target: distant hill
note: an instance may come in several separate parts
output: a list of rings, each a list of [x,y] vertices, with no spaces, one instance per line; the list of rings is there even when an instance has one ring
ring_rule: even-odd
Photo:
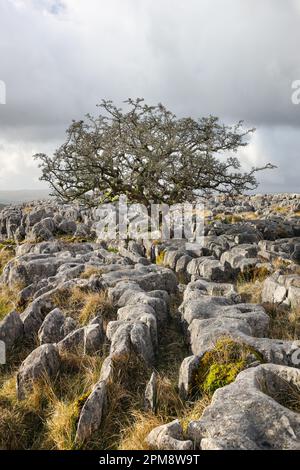
[[[6,191],[0,190],[0,208],[2,204],[3,205],[13,203],[18,203],[27,202],[35,200],[47,199],[49,196],[49,190],[45,190],[10,190]]]

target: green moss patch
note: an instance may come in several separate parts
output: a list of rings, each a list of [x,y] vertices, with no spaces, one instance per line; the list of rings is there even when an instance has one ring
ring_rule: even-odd
[[[222,338],[217,341],[214,349],[205,353],[201,360],[198,368],[195,374],[194,381],[194,385],[197,392],[208,394],[212,394],[219,388],[229,384],[235,380],[236,376],[250,364],[255,361],[263,362],[263,359],[259,353],[249,346],[235,341],[229,338]]]

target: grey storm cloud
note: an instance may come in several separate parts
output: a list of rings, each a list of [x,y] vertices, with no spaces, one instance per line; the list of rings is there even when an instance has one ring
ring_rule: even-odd
[[[6,83],[8,104],[0,106],[0,189],[14,189],[42,187],[38,179],[39,172],[31,155],[36,152],[51,152],[64,140],[64,132],[72,119],[82,118],[86,112],[97,113],[95,106],[102,98],[112,99],[119,104],[128,97],[143,96],[150,103],[162,102],[179,115],[199,116],[214,114],[229,123],[243,119],[248,127],[258,127],[250,145],[241,152],[246,165],[260,165],[268,161],[278,164],[279,169],[260,175],[261,191],[299,191],[300,107],[291,103],[292,82],[300,78],[299,46],[300,42],[300,4],[298,0],[195,0],[138,0],[0,0],[0,79]]]

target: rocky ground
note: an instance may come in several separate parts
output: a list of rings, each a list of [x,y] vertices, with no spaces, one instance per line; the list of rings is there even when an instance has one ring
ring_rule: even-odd
[[[300,449],[300,194],[244,196],[234,200],[216,198],[207,202],[204,246],[187,249],[184,239],[165,242],[131,241],[118,244],[96,239],[95,211],[81,207],[47,202],[8,206],[0,211],[0,338],[6,345],[6,364],[1,365],[0,390],[0,449]]]

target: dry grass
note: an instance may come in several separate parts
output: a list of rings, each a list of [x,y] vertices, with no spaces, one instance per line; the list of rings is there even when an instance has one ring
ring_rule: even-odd
[[[250,212],[244,212],[240,214],[243,220],[247,221],[258,220],[259,218],[259,217],[256,212],[248,211]]]
[[[57,235],[56,238],[64,243],[68,244],[83,243],[90,243],[96,240],[87,237],[83,237],[71,235]]]
[[[298,383],[290,382],[281,377],[276,376],[275,383],[274,380],[271,388],[270,383],[265,379],[260,379],[260,389],[267,395],[268,395],[283,406],[297,413],[300,413],[300,387]]]
[[[99,378],[103,358],[99,357],[64,355],[60,373],[52,382],[46,377],[35,384],[32,391],[24,401],[18,401],[16,395],[16,377],[15,373],[6,376],[0,389],[0,449],[54,449],[65,450],[74,448],[74,442],[77,423],[82,405],[90,392],[94,384]]]
[[[18,311],[19,307],[19,293],[22,288],[20,285],[15,285],[11,287],[7,286],[8,285],[1,284],[0,287],[0,321],[9,313],[14,310]]]
[[[76,421],[78,417],[76,413],[76,407],[74,402],[69,403],[62,401],[57,401],[54,405],[53,412],[47,421],[47,431],[48,448],[52,449],[65,450],[72,450],[74,447],[74,440],[76,433]]]
[[[261,302],[261,297],[263,286],[263,282],[256,280],[258,281],[252,282],[254,281],[246,282],[239,282],[237,285],[237,290],[238,292],[241,296],[242,302],[250,303],[254,303],[256,304]]]
[[[184,434],[187,430],[188,425],[191,421],[195,421],[200,419],[204,411],[209,405],[211,401],[211,397],[207,394],[203,394],[202,397],[195,402],[194,403],[190,403],[186,411],[186,414],[180,419]]]
[[[148,435],[154,428],[163,424],[166,422],[162,417],[158,416],[151,412],[144,412],[140,410],[134,410],[132,413],[132,417],[133,423],[126,427],[122,430],[122,437],[120,443],[118,447],[119,450],[150,450],[150,446],[146,443],[146,438]]]
[[[4,318],[6,314],[10,313],[12,310],[17,309],[18,299],[18,293],[22,287],[17,284],[11,287],[1,284],[0,287],[0,321]],[[0,276],[2,273],[4,268],[9,261],[14,258],[15,254],[14,246],[14,242],[7,240],[0,243]]]
[[[27,354],[22,346],[22,352],[15,351],[15,362],[8,365],[0,383],[0,449],[53,449],[66,450],[79,448],[75,443],[76,428],[81,409],[93,386],[99,379],[101,367],[107,351],[100,357],[79,356],[67,354],[63,356],[60,372],[53,381],[45,379],[36,384],[27,399],[19,402],[16,397],[15,383],[16,373],[20,362]],[[158,365],[157,413],[143,411],[145,387],[152,373],[135,355],[118,359],[115,363],[113,383],[108,385],[108,406],[101,429],[92,436],[81,448],[86,449],[148,449],[145,439],[149,432],[155,427],[178,417],[183,420],[199,418],[205,401],[198,402],[194,405],[184,403],[178,395],[177,384],[179,365],[188,352],[180,328],[176,306],[180,299],[172,298],[171,320],[162,334]],[[58,297],[62,305],[83,321],[98,313],[107,300],[103,293],[82,292],[79,288],[69,292],[61,292]],[[104,308],[111,308],[110,304]]]
[[[114,361],[114,374],[113,382],[108,384],[108,401],[107,410],[100,430],[92,436],[90,440],[83,447],[87,449],[118,449],[123,436],[123,431],[126,431],[126,435],[132,428],[134,419],[133,416],[136,410],[141,410],[143,407],[145,386],[150,377],[151,372],[142,361],[141,362],[134,354],[133,356],[120,358]]]
[[[146,441],[146,439],[149,433],[156,427],[169,422],[179,417],[185,433],[190,421],[200,419],[204,410],[210,403],[211,399],[208,395],[204,395],[194,403],[190,402],[182,402],[177,391],[170,380],[165,377],[158,376],[158,408],[156,413],[139,409],[134,409],[131,413],[130,419],[127,425],[121,431],[121,438],[118,447],[119,450],[152,450]]]
[[[15,255],[15,251],[13,247],[6,246],[1,243],[0,244],[0,276],[2,273],[4,268],[9,261],[14,258]]]
[[[214,218],[214,220],[219,221],[220,221],[225,224],[233,224],[238,223],[243,221],[243,219],[241,215],[231,214],[217,214]]]
[[[157,255],[155,259],[155,263],[158,265],[163,265],[164,263],[165,252],[164,250],[162,251]]]
[[[271,210],[277,213],[285,215],[291,212],[291,207],[281,206],[275,206],[271,207]]]
[[[281,392],[280,392],[276,395],[272,397],[282,405],[297,413],[300,413],[300,387],[294,384],[287,382],[286,382],[282,388]]]
[[[300,310],[296,308],[288,311],[288,308],[273,304],[263,304],[263,306],[270,317],[270,322],[268,334],[268,337],[276,339],[291,340],[300,340]],[[237,285],[237,290],[241,297],[242,301],[248,303],[261,304],[262,300],[262,295],[264,276],[259,280],[259,276],[254,276],[253,280],[248,281],[244,278],[240,276]],[[275,270],[281,269],[286,272],[289,267],[289,263],[287,263],[283,260],[275,260],[272,264]]]
[[[115,318],[115,310],[105,291],[95,292],[85,290],[78,287],[76,287],[70,290],[63,290],[55,293],[53,299],[56,305],[64,311],[64,313],[72,317],[84,325],[90,321],[94,317],[98,315],[102,316],[105,322],[107,322]]]
[[[240,294],[243,302],[252,303],[260,303],[264,280],[272,273],[269,270],[265,265],[261,267],[255,268],[242,273],[238,276],[236,288],[238,293]]]
[[[237,291],[241,296],[243,302],[254,303],[261,303],[261,296],[264,280],[275,272],[279,270],[283,272],[283,274],[290,274],[288,273],[300,274],[300,267],[294,265],[290,262],[282,258],[278,257],[272,261],[270,270],[267,266],[256,267],[239,275],[237,281]]]
[[[293,309],[289,311],[285,308],[276,305],[270,304],[265,304],[263,305],[270,318],[270,323],[269,327],[268,336],[275,339],[290,340],[300,340],[300,309]]]
[[[188,354],[188,348],[184,341],[177,309],[177,305],[181,302],[181,297],[171,297],[170,319],[165,329],[161,330],[158,354],[157,371],[157,393],[156,408],[155,412],[143,411],[145,386],[150,377],[152,371],[140,371],[140,378],[134,377],[136,370],[128,381],[124,388],[130,391],[131,395],[126,413],[123,417],[121,412],[121,422],[116,427],[118,431],[115,436],[115,441],[112,447],[123,450],[148,450],[149,448],[145,440],[150,431],[157,426],[168,422],[178,417],[184,417],[191,406],[182,401],[179,395],[177,385],[179,368],[182,361]],[[143,384],[139,391],[135,390],[137,382]]]
[[[154,428],[177,418],[180,418],[183,422],[194,416],[195,419],[200,417],[203,408],[208,404],[208,400],[202,399],[193,404],[182,401],[179,395],[177,385],[179,368],[182,361],[188,354],[188,348],[184,341],[177,309],[177,305],[181,302],[181,298],[173,296],[171,299],[171,307],[170,320],[165,328],[161,333],[161,339],[158,353],[157,374],[157,400],[155,413],[141,410],[141,407],[133,407],[125,422],[125,426],[121,430],[121,439],[119,440],[118,449],[123,450],[149,450],[149,447],[145,440],[150,431]],[[193,409],[194,415],[191,414]]]
[[[87,266],[82,274],[81,274],[80,278],[84,279],[88,279],[93,275],[101,275],[103,272],[101,268],[96,266]]]

